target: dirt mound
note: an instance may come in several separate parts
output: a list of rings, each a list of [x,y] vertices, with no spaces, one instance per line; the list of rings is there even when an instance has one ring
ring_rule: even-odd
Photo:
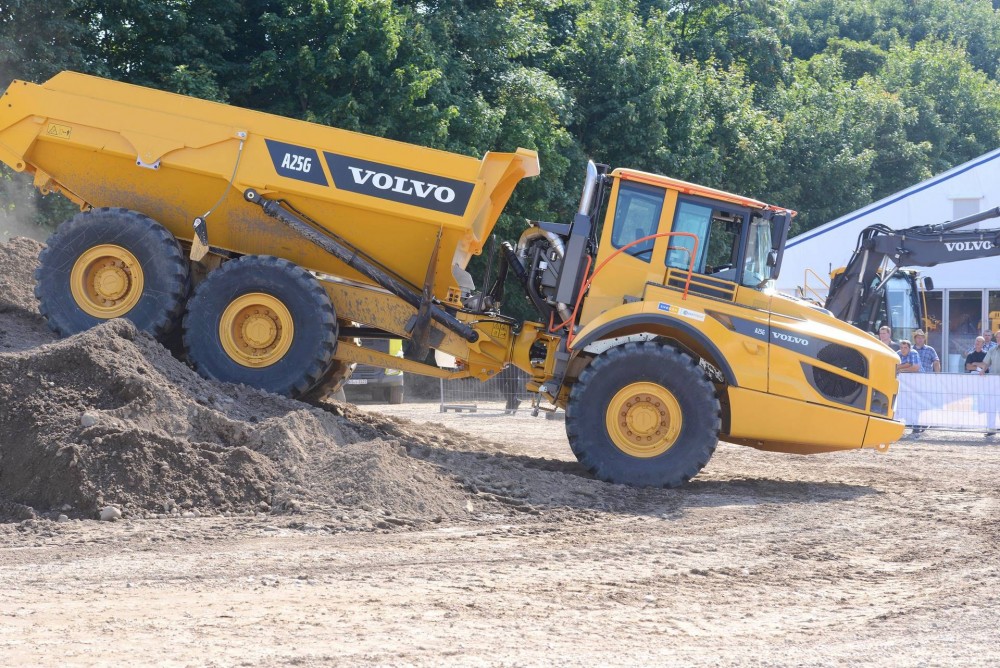
[[[0,308],[17,308],[27,312],[38,312],[37,305],[34,295],[34,284],[33,273],[38,261],[38,255],[45,246],[36,241],[18,236],[5,244],[0,244]]]
[[[33,292],[34,284],[33,274],[38,262],[37,257],[43,245],[31,239],[15,238],[8,243],[0,245],[0,352],[27,349],[55,339],[54,334],[49,330],[39,312]]]
[[[0,435],[0,516],[24,516],[34,512],[74,512],[88,517],[108,503],[118,506],[128,515],[314,509],[352,509],[360,512],[351,520],[370,525],[420,523],[465,512],[466,491],[434,464],[409,456],[403,444],[426,443],[426,435],[411,434],[397,423],[338,404],[321,409],[251,388],[205,380],[126,320],[111,321],[65,340],[54,340],[38,313],[31,289],[40,243],[18,238],[0,249]]]
[[[464,495],[431,465],[413,458],[391,437],[399,428],[379,418],[364,422],[364,436],[343,416],[250,388],[203,380],[150,337],[123,320],[115,320],[70,338],[20,352],[0,355],[0,433],[7,435],[0,445],[0,497],[43,510],[69,507],[88,514],[110,503],[133,513],[205,512],[297,509],[301,507],[352,507],[382,515],[405,516],[413,520],[433,520],[461,511]]]

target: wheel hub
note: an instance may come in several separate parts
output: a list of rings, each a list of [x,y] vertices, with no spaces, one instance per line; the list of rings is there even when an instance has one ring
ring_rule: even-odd
[[[121,317],[127,313],[138,303],[143,291],[144,275],[137,259],[131,252],[119,246],[108,244],[103,244],[91,248],[81,254],[74,264],[70,276],[71,293],[78,307],[89,315],[103,319]]]
[[[669,390],[655,383],[641,382],[631,384],[621,389],[609,403],[606,422],[610,436],[617,447],[625,453],[635,457],[646,458],[658,456],[670,448],[676,441],[682,425],[682,417],[680,407],[675,397]]]
[[[242,326],[243,337],[249,346],[261,349],[269,347],[277,338],[279,327],[275,320],[265,308],[265,313],[255,312],[246,317]]]
[[[258,368],[269,366],[279,361],[290,349],[294,332],[292,317],[286,306],[276,297],[263,293],[250,293],[239,297],[229,304],[220,318],[219,333],[222,346],[232,360],[243,366]]]
[[[114,301],[122,297],[127,291],[130,283],[129,277],[119,260],[97,269],[95,273],[94,282],[94,292],[105,301]]]

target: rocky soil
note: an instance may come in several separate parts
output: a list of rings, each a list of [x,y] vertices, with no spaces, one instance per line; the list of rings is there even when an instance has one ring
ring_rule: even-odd
[[[634,489],[590,480],[571,457],[561,423],[526,413],[440,414],[436,404],[310,406],[247,388],[205,381],[127,322],[114,321],[78,336],[56,341],[37,312],[31,290],[37,242],[17,239],[0,247],[0,662],[4,665],[429,665],[482,666],[561,665],[937,666],[992,665],[1000,661],[996,632],[1000,618],[1000,447],[978,434],[928,433],[895,445],[886,456],[867,451],[805,457],[760,452],[724,443],[699,478],[680,490]]]

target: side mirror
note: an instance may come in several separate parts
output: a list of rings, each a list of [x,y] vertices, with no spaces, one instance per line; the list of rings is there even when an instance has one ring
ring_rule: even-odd
[[[933,281],[931,277],[928,276],[923,278],[923,285],[925,291],[931,291],[934,289],[934,285]]]
[[[767,256],[767,264],[770,268],[770,279],[777,279],[779,275],[783,252],[791,224],[791,213],[786,211],[781,213],[775,213],[771,219],[772,233],[772,247]]]
[[[772,250],[776,251],[780,251],[784,248],[790,228],[791,218],[791,214],[787,211],[782,213],[778,213],[773,216],[771,220],[772,228]]]

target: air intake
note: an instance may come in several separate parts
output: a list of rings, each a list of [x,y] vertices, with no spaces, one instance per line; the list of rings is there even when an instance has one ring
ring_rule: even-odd
[[[864,385],[852,379],[828,370],[815,367],[811,367],[814,385],[819,392],[830,400],[840,403],[853,403],[864,389]],[[865,358],[856,350],[845,346],[831,343],[820,350],[817,356],[819,360],[856,376],[867,377],[867,366]]]

